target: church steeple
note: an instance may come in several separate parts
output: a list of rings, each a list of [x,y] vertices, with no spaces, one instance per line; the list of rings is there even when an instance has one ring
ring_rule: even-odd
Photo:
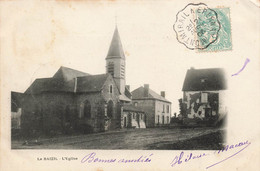
[[[125,57],[122,45],[119,34],[117,26],[116,25],[114,32],[112,40],[109,48],[108,53],[106,57],[106,72],[111,74],[113,77],[121,94],[124,94],[125,90]]]
[[[119,34],[117,26],[116,25],[114,32],[112,40],[110,46],[106,59],[111,58],[120,58],[125,59],[125,57],[122,45]]]

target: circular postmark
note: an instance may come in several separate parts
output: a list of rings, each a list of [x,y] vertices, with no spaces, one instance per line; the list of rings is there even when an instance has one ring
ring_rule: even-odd
[[[176,37],[179,42],[183,44],[188,48],[192,50],[197,49],[206,49],[209,45],[213,43],[217,40],[219,31],[221,26],[216,12],[212,9],[208,8],[206,4],[203,3],[195,4],[190,3],[183,9],[177,13],[176,17],[176,21],[174,25],[173,24],[173,28],[176,33]]]

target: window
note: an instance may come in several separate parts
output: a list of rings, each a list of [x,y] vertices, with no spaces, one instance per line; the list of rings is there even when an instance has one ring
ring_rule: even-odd
[[[114,75],[114,63],[113,62],[109,62],[107,68],[107,72],[111,74],[113,77]]]
[[[158,125],[159,123],[160,116],[158,114]]]
[[[84,118],[91,118],[91,106],[89,101],[87,99],[84,103]]]
[[[135,113],[133,113],[133,119],[135,119]]]
[[[105,104],[104,107],[104,115],[107,116],[107,104]]]
[[[139,114],[141,115],[141,121],[143,118],[143,114]]]
[[[208,94],[206,93],[202,93],[201,96],[201,103],[207,103],[208,101]]]
[[[124,64],[121,64],[121,78],[125,78],[125,68]]]
[[[137,106],[138,103],[136,102],[134,102],[134,106]]]
[[[205,83],[207,80],[207,78],[201,78],[201,83]]]
[[[167,123],[169,123],[169,116],[167,116]]]
[[[167,113],[169,113],[169,105],[167,105]]]
[[[113,86],[111,84],[109,87],[109,93],[111,93],[112,95],[113,91]]]
[[[108,103],[108,107],[107,112],[108,117],[112,118],[113,114],[113,103],[111,99]]]
[[[164,116],[162,116],[162,124],[164,124]]]
[[[163,114],[165,111],[165,105],[163,103]]]

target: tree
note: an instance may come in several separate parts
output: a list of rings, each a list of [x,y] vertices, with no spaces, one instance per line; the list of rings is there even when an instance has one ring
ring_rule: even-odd
[[[186,117],[187,115],[187,110],[186,105],[187,104],[183,103],[183,99],[181,99],[183,98],[179,99],[179,105],[180,115],[182,115],[182,117]]]

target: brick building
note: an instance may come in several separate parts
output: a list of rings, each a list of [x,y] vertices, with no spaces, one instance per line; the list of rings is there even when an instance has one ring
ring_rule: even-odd
[[[223,69],[219,68],[197,69],[192,68],[187,71],[182,90],[183,92],[183,98],[182,102],[183,108],[183,117],[190,119],[197,119],[205,121],[211,121],[215,124],[214,120],[218,121],[225,117],[227,113],[227,108],[225,104],[225,96],[227,88],[225,74]]]
[[[163,91],[162,90],[161,95],[158,94],[149,88],[149,84],[144,84],[144,87],[142,86],[138,88],[131,92],[132,94],[132,99],[133,103],[136,107],[140,107],[146,114],[146,126],[149,127],[154,127],[162,125],[166,125],[170,123],[171,111],[171,102],[166,99],[165,96],[165,92]]]

